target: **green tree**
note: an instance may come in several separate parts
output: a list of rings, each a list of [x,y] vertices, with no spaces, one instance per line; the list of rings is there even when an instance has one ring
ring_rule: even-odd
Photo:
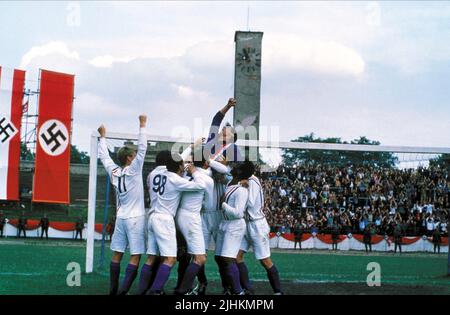
[[[283,149],[283,163],[288,165],[297,164],[317,164],[340,167],[351,164],[355,166],[362,166],[383,167],[392,168],[398,163],[398,159],[393,153],[387,152],[368,152],[346,151],[320,150]],[[315,137],[314,133],[309,134],[291,141],[294,142],[317,143],[344,144],[375,145],[380,145],[380,142],[371,140],[365,137],[361,137],[350,142],[350,143],[340,140],[342,139],[337,137],[325,138]]]
[[[78,150],[78,149],[75,145],[71,145],[71,163],[82,164],[89,164],[89,159],[90,161],[89,155],[85,152]]]
[[[20,159],[23,160],[29,161],[33,161],[35,156],[26,145],[25,143],[21,143],[21,150]]]
[[[450,170],[450,154],[442,154],[435,158],[431,159],[430,160],[430,166],[438,167],[437,166],[444,168],[449,168]]]

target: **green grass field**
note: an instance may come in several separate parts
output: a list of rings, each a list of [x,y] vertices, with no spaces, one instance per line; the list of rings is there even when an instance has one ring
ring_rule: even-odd
[[[447,255],[413,254],[395,255],[391,253],[376,253],[369,255],[359,252],[332,253],[327,251],[275,251],[272,258],[279,268],[285,294],[450,294],[450,278],[446,276],[447,270]],[[72,241],[43,241],[30,239],[25,241],[13,239],[1,239],[0,244],[0,294],[25,294],[88,295],[107,294],[109,285],[108,267],[98,268],[94,274],[84,274],[85,260],[85,243]],[[270,294],[271,290],[267,280],[265,272],[250,252],[246,257],[251,277],[254,281],[257,294]],[[366,269],[369,262],[378,262],[381,267],[381,287],[368,287],[365,282],[369,273]],[[80,287],[68,287],[65,281],[69,273],[66,269],[70,262],[80,263],[82,272]],[[221,290],[219,283],[219,277],[215,263],[211,260],[207,265],[207,274],[210,282],[208,294],[219,294]],[[172,270],[171,278],[166,287],[167,293],[171,294],[176,276],[176,270]],[[101,247],[96,243],[96,259],[100,258]],[[110,251],[106,247],[106,267],[109,263]],[[122,270],[126,269],[126,260],[122,264]],[[135,286],[131,293],[135,292]]]

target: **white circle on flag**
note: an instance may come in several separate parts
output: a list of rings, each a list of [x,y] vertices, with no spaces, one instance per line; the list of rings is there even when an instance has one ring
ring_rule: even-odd
[[[8,145],[9,142],[18,132],[17,128],[14,125],[6,116],[7,115],[1,115],[0,113],[0,146],[3,145]]]
[[[40,145],[43,150],[49,155],[53,156],[57,156],[65,152],[68,146],[69,142],[69,134],[67,129],[65,125],[60,120],[52,119],[47,121],[43,124],[39,130],[38,136]]]

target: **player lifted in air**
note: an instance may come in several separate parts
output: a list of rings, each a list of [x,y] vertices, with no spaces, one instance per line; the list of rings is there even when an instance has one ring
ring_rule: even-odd
[[[191,165],[187,167],[187,172],[193,176],[193,182],[179,176],[184,173],[184,162],[179,154],[172,154],[166,164],[166,169],[154,177],[151,183],[151,189],[157,193],[156,203],[152,204],[152,208],[148,224],[148,245],[147,254],[149,254],[146,264],[152,266],[157,255],[161,256],[162,260],[157,272],[156,277],[147,294],[154,295],[158,295],[162,293],[163,288],[169,277],[171,269],[176,262],[177,252],[176,230],[174,218],[177,212],[183,192],[189,192],[202,191],[204,186],[199,174],[195,167]]]
[[[244,292],[240,284],[239,271],[236,262],[240,247],[242,241],[246,232],[246,224],[244,217],[249,194],[248,189],[241,186],[240,181],[248,179],[252,174],[252,170],[247,163],[238,163],[231,171],[233,178],[226,190],[225,194],[222,198],[222,210],[221,212],[223,217],[219,227],[216,248],[216,261],[218,262],[221,273],[224,277],[226,282],[226,286],[230,288],[232,294],[237,294],[242,295]]]
[[[230,97],[226,106],[217,112],[212,121],[207,141],[204,150],[209,162],[212,172],[212,176],[214,180],[214,185],[213,204],[211,208],[205,207],[202,212],[202,222],[206,249],[208,249],[211,239],[217,244],[217,233],[221,220],[221,216],[219,213],[221,207],[220,200],[224,193],[227,184],[232,177],[228,175],[231,169],[227,164],[234,161],[241,161],[242,157],[238,148],[235,144],[237,136],[233,127],[228,124],[220,131],[220,127],[225,116],[230,109],[236,106],[236,101]],[[199,272],[199,280],[200,284],[197,290],[199,295],[204,295],[206,290],[207,280],[204,265]],[[222,278],[224,278],[224,274],[219,264],[219,270],[221,273]]]
[[[134,149],[125,146],[118,151],[117,156],[120,166],[114,163],[109,154],[105,138],[106,130],[103,125],[98,128],[100,136],[99,157],[106,170],[115,189],[117,206],[116,223],[114,232],[111,243],[111,250],[114,252],[110,266],[110,295],[116,295],[117,294],[122,295],[127,294],[133,282],[136,277],[141,255],[145,253],[145,228],[146,224],[145,215],[144,192],[142,172],[147,146],[147,140],[145,130],[147,118],[144,114],[139,117],[140,127],[137,153]],[[129,247],[131,257],[127,267],[125,277],[119,291],[120,262],[127,247]]]
[[[266,270],[269,281],[275,294],[282,295],[278,270],[271,260],[269,237],[270,228],[263,212],[264,204],[264,193],[259,179],[254,175],[255,167],[251,161],[245,162],[248,170],[251,176],[248,181],[248,188],[249,194],[246,212],[247,229],[246,234],[242,242],[237,260],[237,264],[240,276],[240,282],[242,286],[249,294],[253,293],[253,289],[249,280],[248,270],[244,261],[244,254],[248,251],[250,247],[253,247],[255,258],[260,261],[262,265]]]

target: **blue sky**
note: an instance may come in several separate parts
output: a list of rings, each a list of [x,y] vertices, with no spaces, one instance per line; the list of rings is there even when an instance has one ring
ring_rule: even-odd
[[[150,116],[150,133],[171,136],[178,125],[193,128],[195,118],[203,120],[206,126],[214,113],[233,93],[233,40],[235,31],[247,29],[247,11],[250,7],[249,29],[264,32],[262,66],[263,70],[261,124],[279,126],[281,140],[287,140],[313,132],[322,137],[339,136],[348,141],[363,135],[387,145],[450,146],[450,88],[450,3],[446,2],[237,2],[35,2],[1,2],[0,7],[0,65],[26,69],[30,86],[36,80],[38,67],[76,74],[76,100],[74,104],[74,126],[73,143],[87,151],[90,131],[103,122],[111,130],[122,132],[134,131],[136,123],[135,116],[144,111]]]

